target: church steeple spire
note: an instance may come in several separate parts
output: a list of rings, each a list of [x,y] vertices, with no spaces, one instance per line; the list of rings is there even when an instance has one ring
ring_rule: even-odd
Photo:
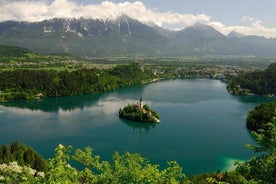
[[[143,106],[142,105],[142,97],[140,97],[140,101],[139,106],[141,110]]]

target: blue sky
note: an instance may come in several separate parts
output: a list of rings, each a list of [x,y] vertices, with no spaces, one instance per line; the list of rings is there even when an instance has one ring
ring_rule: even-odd
[[[57,17],[78,17],[111,19],[122,14],[126,14],[131,17],[145,23],[153,23],[159,26],[170,29],[179,30],[196,23],[203,23],[214,27],[221,32],[225,34],[234,31],[247,35],[257,35],[269,37],[276,37],[276,0],[166,0],[142,0],[138,1],[132,0],[109,0],[105,1],[97,0],[0,0],[0,21],[11,20],[39,21],[45,19]]]

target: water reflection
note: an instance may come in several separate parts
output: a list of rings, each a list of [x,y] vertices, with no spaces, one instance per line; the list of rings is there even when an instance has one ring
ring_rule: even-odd
[[[229,95],[226,92],[225,84],[218,80],[197,79],[187,80],[182,80],[178,79],[176,80],[167,81],[163,81],[156,83],[154,83],[145,87],[143,95],[147,97],[148,100],[174,104],[179,103],[196,103],[208,100],[229,99]],[[164,99],[164,95],[163,91],[166,91],[166,96]]]
[[[53,137],[57,137],[78,136],[79,132],[82,132],[82,136],[89,136],[94,131],[100,128],[108,126],[119,120],[118,113],[120,108],[124,107],[127,104],[135,103],[135,99],[125,97],[126,99],[119,97],[117,93],[112,92],[99,95],[89,95],[69,97],[51,98],[46,99],[25,101],[9,102],[4,105],[6,106],[0,106],[0,122],[2,122],[0,132],[4,131],[8,132],[12,128],[14,133],[23,137],[31,139],[37,136],[39,137],[35,139],[49,139]],[[149,127],[145,126],[144,127],[140,126],[138,129],[149,130]]]
[[[154,123],[149,123],[135,122],[122,119],[121,119],[123,123],[132,128],[132,129],[136,131],[137,129],[140,132],[148,132],[152,129],[158,124]]]
[[[143,85],[140,85],[119,89],[113,92],[97,94],[84,95],[74,96],[60,97],[44,98],[37,100],[38,99],[31,100],[13,101],[2,103],[3,106],[8,107],[15,107],[21,109],[26,109],[30,110],[35,111],[39,110],[45,112],[53,112],[57,113],[61,110],[66,111],[72,111],[76,109],[84,109],[84,108],[96,105],[105,105],[105,109],[109,107],[104,103],[106,102],[110,103],[114,102],[118,103],[120,99],[126,102],[125,98],[126,99],[139,99],[143,91],[144,86],[147,86],[147,84]],[[131,103],[131,100],[126,101]],[[131,95],[129,92],[131,89]]]
[[[232,95],[231,96],[235,99],[236,99],[241,102],[245,103],[249,103],[260,104],[265,102],[269,102],[274,101],[276,100],[276,97],[261,96],[257,95],[246,96]]]
[[[70,111],[75,109],[77,108],[82,109],[85,107],[93,105],[97,100],[100,96],[101,95],[83,95],[81,96],[60,97],[47,98],[43,98],[38,100],[31,100],[13,101],[4,103],[3,105],[7,107],[15,107],[23,109],[36,110],[40,110],[44,112],[57,112],[61,109],[66,111]]]
[[[7,108],[2,106],[4,112],[0,119],[1,125],[0,134],[5,135],[12,130],[14,136],[18,137],[17,139],[23,140],[24,139],[29,139],[44,140],[51,139],[55,137],[64,137],[77,136],[81,131],[83,136],[88,136],[92,131],[102,127],[109,126],[112,122],[112,116],[103,117],[103,114],[107,114],[105,112],[104,106],[94,105],[96,106],[85,107],[82,109],[78,108],[70,111],[66,110],[59,109],[58,112],[44,112],[40,110],[35,110],[23,109],[12,107]]]

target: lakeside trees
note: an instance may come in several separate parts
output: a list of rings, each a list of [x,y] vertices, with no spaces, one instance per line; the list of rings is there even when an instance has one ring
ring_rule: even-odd
[[[4,71],[0,72],[0,100],[4,101],[26,99],[35,98],[39,94],[45,97],[78,95],[83,94],[92,94],[109,91],[113,90],[120,87],[142,83],[153,78],[152,72],[146,69],[142,71],[137,64],[133,64],[129,65],[119,65],[110,69],[82,69],[69,72],[70,71],[42,70],[28,70],[24,69],[20,70]]]
[[[258,183],[264,184],[271,183],[276,183],[276,110],[275,102],[264,104],[258,106],[248,114],[247,120],[250,125],[253,121],[254,126],[250,127],[252,131],[251,132],[255,139],[258,145],[256,146],[248,145],[249,148],[256,152],[260,154],[260,156],[251,158],[250,160],[244,163],[238,165],[237,171],[238,171],[248,179],[256,181]],[[256,124],[255,122],[260,122]]]
[[[253,94],[266,95],[271,95],[276,94],[276,63],[274,63],[269,65],[267,69],[263,71],[257,71],[251,72],[241,73],[235,77],[231,78],[227,83],[227,88],[230,93],[241,95]]]
[[[258,133],[260,133],[261,130],[265,128],[267,123],[271,121],[275,115],[276,103],[276,102],[269,102],[271,103],[267,103],[261,104],[257,106],[252,110],[249,112],[246,121],[246,125],[249,130]]]
[[[72,147],[60,145],[55,150],[55,156],[49,160],[49,166],[44,170],[43,174],[37,175],[30,173],[26,168],[25,170],[21,167],[12,168],[8,169],[0,164],[0,182],[9,183],[54,183],[78,183],[97,184],[103,183],[122,184],[135,183],[139,184],[154,183],[154,184],[165,183],[175,184],[180,183],[186,183],[186,176],[183,174],[182,169],[175,161],[168,162],[168,167],[164,169],[160,169],[160,166],[156,164],[151,164],[149,160],[138,154],[131,154],[127,152],[121,155],[117,151],[112,157],[112,161],[110,162],[101,160],[99,155],[94,155],[92,147],[87,147],[83,150],[77,149],[73,155],[72,151]],[[70,165],[76,163],[79,165],[78,169],[72,165]],[[17,172],[19,168],[22,172]]]
[[[20,165],[23,166],[30,166],[30,167],[39,171],[43,171],[47,166],[47,162],[43,159],[41,155],[40,155],[30,147],[27,146],[23,144],[21,144],[17,141],[14,142],[10,145],[12,146],[4,145],[0,146],[0,164],[6,163],[5,164],[15,161]]]

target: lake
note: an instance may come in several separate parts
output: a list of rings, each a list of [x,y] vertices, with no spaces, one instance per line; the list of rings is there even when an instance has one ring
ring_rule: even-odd
[[[192,80],[170,80],[124,88],[111,92],[95,95],[89,95],[11,102],[4,106],[0,106],[0,144],[11,144],[15,139],[31,146],[46,158],[53,157],[54,149],[58,144],[71,145],[75,148],[93,147],[95,154],[99,154],[105,160],[110,160],[115,151],[123,152],[139,153],[146,158],[150,159],[151,163],[159,164],[163,167],[167,166],[166,161],[175,160],[180,164],[187,175],[220,170],[231,169],[233,160],[246,160],[255,154],[244,145],[255,143],[245,127],[246,114],[257,105],[269,99],[261,96],[240,97],[228,94],[225,84],[217,80],[195,79]],[[126,121],[118,118],[118,110],[128,104],[136,103],[143,96],[143,102],[159,113],[162,122],[154,126]]]

